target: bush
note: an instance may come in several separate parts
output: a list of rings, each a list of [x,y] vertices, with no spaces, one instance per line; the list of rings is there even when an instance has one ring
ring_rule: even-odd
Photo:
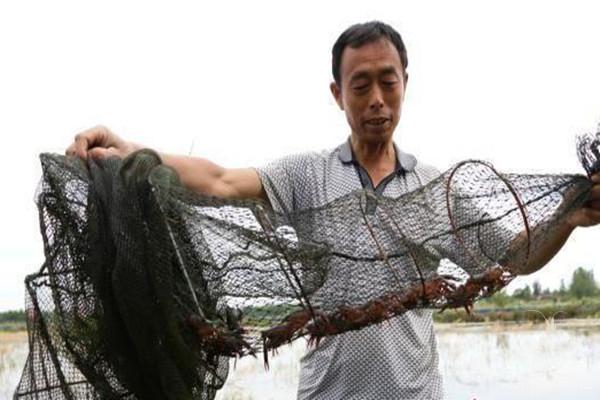
[[[530,287],[527,284],[524,288],[516,289],[513,294],[513,297],[518,299],[525,300],[530,300],[532,296]]]

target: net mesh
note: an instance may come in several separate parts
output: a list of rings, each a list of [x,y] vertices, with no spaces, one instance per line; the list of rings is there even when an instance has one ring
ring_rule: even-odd
[[[376,324],[417,307],[440,308],[471,307],[474,302],[503,288],[532,261],[550,231],[585,200],[592,185],[584,175],[547,175],[499,174],[491,165],[480,161],[463,161],[421,188],[397,198],[380,197],[369,191],[356,191],[318,208],[279,213],[261,201],[226,200],[192,192],[181,185],[175,172],[163,165],[156,153],[144,149],[122,160],[114,158],[85,164],[80,160],[52,154],[41,154],[43,176],[36,196],[46,261],[39,272],[26,278],[26,306],[30,352],[14,397],[24,399],[212,399],[228,377],[229,358],[261,354],[267,363],[270,350],[303,336],[316,346],[321,338]],[[588,176],[600,169],[600,133],[578,141],[578,153]]]

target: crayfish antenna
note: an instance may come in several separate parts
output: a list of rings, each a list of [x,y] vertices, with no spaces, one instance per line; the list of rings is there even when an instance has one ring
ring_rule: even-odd
[[[268,350],[266,338],[264,334],[263,335],[262,339],[263,348],[263,352],[264,366],[266,371],[270,370],[269,369],[268,358]]]
[[[249,352],[249,354],[255,358],[257,358],[257,357],[256,353],[254,349],[251,349]]]
[[[318,348],[321,338],[321,337],[313,335],[311,335],[308,341],[308,346],[314,348]]]
[[[244,347],[248,350],[248,354],[254,356],[252,357],[257,358],[256,356],[256,352],[248,342],[244,340],[242,340],[242,346]]]
[[[263,352],[264,366],[266,371],[269,371],[268,355],[268,351],[267,347],[266,347],[263,342]]]

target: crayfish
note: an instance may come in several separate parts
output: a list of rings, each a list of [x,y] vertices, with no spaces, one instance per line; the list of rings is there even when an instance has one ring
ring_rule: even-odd
[[[512,275],[500,267],[495,267],[490,269],[478,276],[473,276],[467,279],[465,283],[454,290],[450,295],[446,296],[447,301],[440,311],[444,311],[447,307],[464,307],[466,312],[470,315],[473,306],[473,302],[476,298],[489,295],[505,286],[513,279]]]
[[[268,370],[268,351],[271,350],[275,351],[276,348],[286,343],[289,343],[298,336],[300,336],[299,332],[306,326],[313,316],[309,310],[305,309],[301,309],[290,314],[283,319],[283,323],[261,332],[263,343],[263,353],[265,366]]]
[[[241,357],[246,353],[255,356],[255,353],[248,342],[243,337],[245,331],[239,324],[242,315],[234,316],[230,309],[226,309],[226,322],[220,321],[216,324],[211,323],[200,316],[196,314],[192,314],[187,318],[186,323],[192,330],[197,338],[199,343],[207,353],[209,357],[218,356]]]

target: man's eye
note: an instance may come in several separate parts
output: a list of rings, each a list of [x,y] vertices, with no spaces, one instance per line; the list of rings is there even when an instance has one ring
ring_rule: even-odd
[[[369,85],[367,84],[362,85],[354,86],[353,89],[359,91],[365,90]]]
[[[398,82],[396,81],[384,81],[383,84],[387,86],[392,86],[396,84]]]

